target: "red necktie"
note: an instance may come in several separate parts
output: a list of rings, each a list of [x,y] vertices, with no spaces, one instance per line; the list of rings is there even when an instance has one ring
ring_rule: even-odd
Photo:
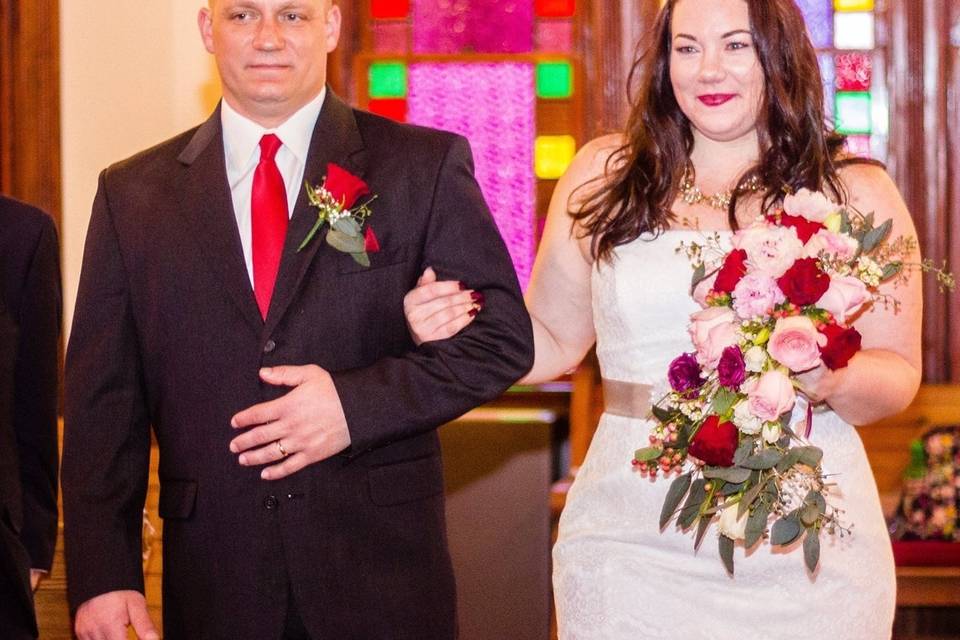
[[[262,137],[260,144],[260,160],[254,174],[251,203],[252,223],[252,252],[254,292],[262,317],[266,319],[280,263],[289,217],[286,191],[282,176],[275,162],[275,156],[282,143],[276,135],[269,134]]]

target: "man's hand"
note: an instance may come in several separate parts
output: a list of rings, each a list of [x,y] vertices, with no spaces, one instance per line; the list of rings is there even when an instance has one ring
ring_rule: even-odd
[[[77,611],[75,622],[75,630],[79,640],[127,640],[127,626],[132,626],[140,640],[160,640],[160,636],[149,617],[145,597],[137,591],[125,590],[109,592],[99,595],[81,604]]]
[[[262,471],[261,477],[266,480],[275,480],[288,476],[313,463],[324,460],[344,450],[352,443],[342,407],[331,376],[317,365],[266,367],[260,371],[261,380],[273,385],[292,387],[291,391],[281,398],[253,406],[235,415],[230,422],[233,429],[251,429],[230,442],[230,451],[240,454],[238,462],[246,467],[274,463]]]

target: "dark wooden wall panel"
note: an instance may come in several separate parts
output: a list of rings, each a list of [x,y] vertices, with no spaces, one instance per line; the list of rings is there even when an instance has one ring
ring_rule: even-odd
[[[0,191],[39,206],[49,212],[59,223],[61,212],[60,92],[59,40],[59,5],[57,0],[0,0]]]

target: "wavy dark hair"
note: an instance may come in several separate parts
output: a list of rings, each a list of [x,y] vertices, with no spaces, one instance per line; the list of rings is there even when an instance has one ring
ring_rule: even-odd
[[[685,170],[693,171],[689,158],[694,142],[690,122],[680,109],[670,81],[671,23],[674,8],[680,0],[668,0],[657,17],[648,49],[636,58],[627,84],[638,87],[624,135],[627,141],[608,158],[604,175],[580,188],[594,187],[578,208],[570,213],[592,238],[591,248],[594,258],[609,259],[614,249],[648,232],[656,235],[668,228],[674,217],[669,208],[678,196],[680,181]],[[807,35],[804,19],[793,0],[747,0],[753,44],[763,71],[765,86],[757,125],[761,154],[759,162],[740,177],[728,210],[729,225],[736,230],[737,190],[756,176],[762,185],[762,210],[766,212],[781,200],[785,192],[798,189],[827,190],[840,202],[846,202],[846,193],[837,173],[840,166],[853,160],[841,158],[845,137],[827,127],[823,104],[824,92],[816,53]]]

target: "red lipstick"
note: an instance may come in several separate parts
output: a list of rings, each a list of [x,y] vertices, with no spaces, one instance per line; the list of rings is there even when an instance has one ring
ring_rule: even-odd
[[[705,94],[698,96],[698,99],[707,106],[714,107],[724,104],[735,97],[736,94]]]

